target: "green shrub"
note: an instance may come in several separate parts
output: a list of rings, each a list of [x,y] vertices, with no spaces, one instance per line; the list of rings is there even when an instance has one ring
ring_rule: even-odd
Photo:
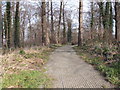
[[[108,65],[109,64],[105,64],[104,60],[101,59],[103,58],[92,56],[91,58],[91,54],[90,56],[89,52],[82,48],[79,49],[81,49],[79,53],[80,56],[87,62],[96,66],[97,69],[104,74],[105,74],[106,78],[107,76],[108,81],[119,86],[120,86],[120,61],[118,62],[113,62]],[[93,51],[97,53],[99,53],[104,52],[102,53],[106,55],[103,56],[107,57],[108,60],[113,59],[113,56],[111,54],[111,50],[107,47],[102,48],[96,47],[95,48]],[[114,54],[114,58],[120,59],[120,54],[116,54],[115,56]],[[75,47],[76,52],[79,48]]]
[[[110,49],[108,47],[104,47],[103,50],[103,54],[107,54],[110,53]]]
[[[115,60],[120,60],[120,54],[114,54],[113,57]]]
[[[112,76],[107,78],[109,79],[108,80],[112,83],[118,85],[120,85],[120,81],[118,77]]]
[[[103,51],[102,48],[96,46],[94,49],[95,53],[99,54],[97,55],[102,55]]]
[[[103,73],[107,72],[108,68],[104,65],[102,64],[98,66],[97,65],[97,69]]]
[[[25,55],[26,54],[24,50],[20,50],[19,53],[21,55]]]

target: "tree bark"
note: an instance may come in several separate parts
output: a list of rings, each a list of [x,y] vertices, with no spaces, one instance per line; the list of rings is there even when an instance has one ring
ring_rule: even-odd
[[[6,28],[7,34],[7,47],[10,48],[11,48],[11,10],[10,12],[11,8],[11,3],[9,2],[7,2],[6,8],[6,12],[7,24],[7,30]]]
[[[60,9],[59,18],[58,31],[58,43],[60,43],[60,31],[61,19],[62,8],[62,4],[64,3],[60,2]]]
[[[117,41],[120,41],[120,19],[119,21],[120,17],[120,3],[116,2],[115,5],[115,19],[116,23],[115,26],[116,28],[115,33],[115,37]]]
[[[67,43],[66,42],[66,30],[65,17],[65,6],[63,2],[63,44]]]
[[[91,2],[91,39],[94,39],[94,35],[93,37],[94,33],[94,15],[93,17],[94,13],[93,6],[93,2]]]
[[[57,42],[55,42],[55,38],[54,35],[55,37],[54,29],[53,16],[53,5],[52,0],[51,1],[51,43],[53,44]]]
[[[0,1],[0,47],[2,47],[2,42],[3,38],[2,35],[3,37],[2,33],[3,35],[2,24],[2,7],[1,9],[2,5]]]
[[[78,39],[78,46],[82,46],[82,8],[83,10],[82,6],[83,2],[81,0],[79,3],[79,26]]]
[[[15,48],[20,48],[20,23],[19,10],[19,2],[16,3],[16,7],[15,20],[15,24],[14,22],[15,26],[14,37],[14,44]]]
[[[73,20],[69,19],[67,21],[68,26],[67,39],[67,40],[70,44],[72,40],[72,21]]]
[[[42,14],[41,18],[42,24],[42,45],[44,46],[45,45],[49,45],[49,39],[48,32],[46,24],[46,7],[45,0],[42,2],[42,7],[41,5],[42,9]]]
[[[98,2],[99,8],[99,39],[100,41],[103,36],[102,26],[103,24],[103,2]]]

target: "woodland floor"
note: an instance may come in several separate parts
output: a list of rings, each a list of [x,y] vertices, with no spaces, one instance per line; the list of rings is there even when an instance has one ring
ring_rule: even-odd
[[[93,66],[85,62],[77,55],[76,56],[76,52],[73,50],[72,46],[68,45],[62,47],[60,47],[54,51],[51,55],[49,60],[45,67],[46,68],[48,69],[47,73],[51,76],[55,78],[53,81],[53,88],[105,88],[103,87],[108,88],[113,88],[114,86],[110,84],[110,83],[106,81],[104,77],[96,70],[95,70]]]

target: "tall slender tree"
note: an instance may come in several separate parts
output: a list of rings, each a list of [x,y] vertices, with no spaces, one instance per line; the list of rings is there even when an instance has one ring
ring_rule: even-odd
[[[113,37],[113,33],[112,35],[113,31],[113,9],[112,11],[113,7],[112,9],[112,3],[110,1],[110,9],[109,22],[109,33],[110,41],[111,41]]]
[[[2,7],[1,9],[2,6],[0,1],[0,47],[2,47],[2,39],[3,41],[2,34],[2,30],[3,32],[2,27]]]
[[[58,43],[60,43],[60,30],[61,26],[60,28],[61,24],[61,20],[62,8],[63,2],[61,0],[60,5],[60,9],[59,18],[58,31]]]
[[[80,0],[79,3],[79,26],[78,39],[78,46],[81,46],[82,44],[82,8],[83,10],[82,6],[83,4],[82,0]]]
[[[109,21],[110,9],[110,2],[106,2],[105,11],[104,22],[104,26],[105,30],[108,30],[109,28]]]
[[[91,21],[90,25],[91,29],[91,39],[93,39],[94,31],[93,32],[94,28],[94,14],[93,5],[94,7],[93,2],[91,2]]]
[[[54,35],[55,37],[54,29],[53,16],[53,5],[52,0],[51,1],[51,43],[55,43],[55,38]]]
[[[72,40],[72,21],[73,20],[69,19],[67,21],[68,29],[67,36],[67,40],[70,44]]]
[[[48,32],[46,24],[46,7],[45,0],[43,0],[41,8],[42,8],[42,14],[41,18],[42,24],[42,44],[45,45],[49,45],[50,41],[49,40]]]
[[[7,2],[6,9],[6,17],[7,21],[6,19],[7,23],[7,29],[6,27],[7,36],[7,41],[6,39],[7,43],[7,47],[10,48],[11,46],[11,35],[12,31],[11,30],[11,3],[9,2]]]
[[[65,5],[63,1],[63,42],[65,45],[66,39],[66,30],[65,17]]]
[[[103,36],[103,27],[102,29],[103,25],[103,21],[104,9],[104,3],[102,2],[98,2],[99,10],[99,34],[100,38],[99,36],[100,40]]]
[[[120,17],[120,3],[119,2],[115,2],[115,23],[116,21],[115,27],[116,31],[115,29],[115,37],[117,41],[120,41],[120,19],[119,21]]]
[[[14,44],[15,48],[20,48],[20,23],[19,10],[19,2],[17,2],[16,5],[15,20],[14,24],[15,24],[14,37]]]

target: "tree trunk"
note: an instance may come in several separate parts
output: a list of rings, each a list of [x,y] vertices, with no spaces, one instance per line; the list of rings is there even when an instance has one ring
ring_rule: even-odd
[[[7,47],[10,48],[11,48],[11,10],[10,12],[11,8],[11,3],[9,2],[7,2],[6,8],[6,12],[7,24],[7,30],[6,28],[7,34]]]
[[[82,46],[82,8],[83,10],[82,6],[83,2],[81,2],[83,1],[79,2],[79,26],[78,39],[78,46]]]
[[[120,17],[120,3],[118,2],[116,2],[115,5],[115,19],[116,23],[115,26],[116,28],[115,33],[115,37],[117,41],[120,41],[120,19],[119,21]]]
[[[100,41],[103,36],[103,29],[102,31],[103,27],[102,29],[103,23],[103,12],[104,14],[103,7],[103,2],[98,2],[99,8],[99,39]]]
[[[2,36],[3,32],[2,27],[2,7],[1,9],[2,5],[0,1],[0,47],[2,47],[2,43],[3,37]]]
[[[73,20],[69,19],[67,21],[68,26],[67,39],[67,40],[70,44],[72,40],[72,21]]]
[[[63,44],[67,43],[66,42],[66,31],[65,18],[65,6],[63,2]]]
[[[109,22],[109,35],[108,40],[109,38],[109,43],[111,44],[113,40],[113,33],[112,35],[113,31],[113,14],[112,7],[112,3],[110,1],[110,9]]]
[[[42,45],[44,46],[45,45],[49,45],[49,39],[48,32],[46,24],[46,7],[45,0],[42,2],[42,7],[41,5],[42,9],[42,14],[41,18],[42,24]]]
[[[93,6],[93,2],[91,2],[91,39],[94,39],[94,35],[93,37],[94,33],[94,18],[93,14],[94,16]]]
[[[55,40],[55,36],[54,29],[53,16],[53,9],[52,0],[51,2],[51,42],[52,44],[56,43]]]
[[[59,18],[58,31],[58,43],[60,43],[60,31],[61,19],[62,7],[62,2],[60,2],[60,11]]]
[[[19,2],[16,3],[16,7],[15,20],[15,24],[14,22],[15,26],[14,37],[14,44],[15,48],[20,48],[20,25],[19,12]]]
[[[49,25],[49,15],[50,11],[49,6],[49,0],[47,3],[47,21]]]

